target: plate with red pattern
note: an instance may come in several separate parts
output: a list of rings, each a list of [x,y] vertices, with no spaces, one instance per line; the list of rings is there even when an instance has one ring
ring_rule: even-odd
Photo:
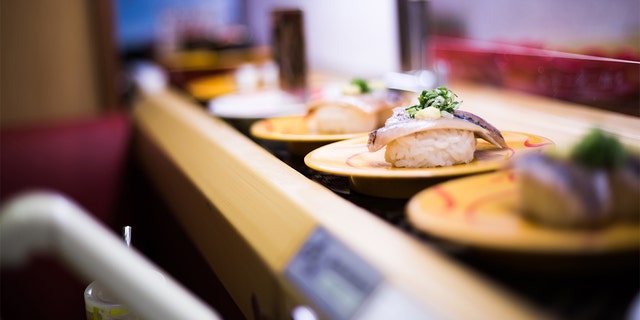
[[[305,158],[305,162],[311,169],[331,174],[355,177],[380,178],[421,178],[454,176],[485,172],[498,169],[505,165],[508,160],[519,154],[531,152],[540,152],[542,149],[556,145],[550,140],[540,136],[526,133],[503,131],[502,134],[509,148],[498,148],[482,139],[478,139],[474,159],[470,163],[449,166],[426,168],[400,168],[394,167],[383,158],[386,148],[370,153],[367,147],[368,139],[367,135],[328,144],[309,153]]]
[[[508,252],[552,254],[596,254],[637,250],[640,245],[640,225],[628,222],[615,223],[596,229],[581,229],[553,228],[528,220],[519,214],[518,176],[509,169],[471,176],[449,181],[432,186],[414,195],[407,204],[406,211],[409,222],[416,228],[425,233],[441,239],[474,247]]]

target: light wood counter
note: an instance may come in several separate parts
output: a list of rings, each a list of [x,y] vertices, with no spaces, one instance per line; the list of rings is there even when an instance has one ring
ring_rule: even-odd
[[[488,121],[501,130],[526,132],[540,135],[552,139],[559,148],[569,148],[592,127],[597,126],[618,136],[624,144],[635,149],[640,148],[640,118],[628,115],[601,110],[563,101],[501,89],[467,84],[454,84],[450,87],[464,100],[463,109],[480,114]],[[637,106],[640,110],[640,100]]]

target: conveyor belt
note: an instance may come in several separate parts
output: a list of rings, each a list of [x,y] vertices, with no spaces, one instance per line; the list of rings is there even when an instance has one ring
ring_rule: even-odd
[[[287,164],[310,179],[319,183],[351,202],[369,211],[380,218],[422,241],[427,245],[434,246],[461,263],[467,265],[501,285],[530,301],[535,305],[560,319],[594,320],[599,319],[625,319],[640,288],[640,258],[628,255],[621,258],[624,261],[611,261],[610,268],[591,270],[589,263],[595,264],[602,261],[586,261],[584,268],[558,271],[544,270],[545,257],[539,257],[532,263],[518,262],[531,257],[520,257],[516,256],[506,257],[485,252],[479,252],[453,244],[442,242],[416,230],[408,223],[403,210],[408,200],[379,198],[356,193],[350,190],[348,178],[314,171],[305,165],[302,157],[289,153],[285,143],[253,139],[259,144]],[[621,259],[618,257],[599,257],[595,259]]]

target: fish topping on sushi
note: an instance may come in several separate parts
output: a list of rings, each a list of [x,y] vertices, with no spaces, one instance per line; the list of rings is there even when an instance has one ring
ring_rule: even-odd
[[[640,157],[626,149],[617,138],[598,128],[594,128],[574,146],[568,155],[541,153],[530,154],[514,159],[511,165],[517,175],[518,205],[520,213],[527,219],[547,226],[559,228],[596,228],[623,221],[634,223],[638,223],[640,215],[640,202],[637,197],[640,193]]]
[[[477,142],[475,138],[481,138],[500,148],[508,147],[500,131],[485,120],[475,114],[457,109],[462,102],[454,99],[458,96],[446,87],[440,87],[430,91],[424,89],[418,98],[419,104],[408,107],[396,107],[393,111],[393,115],[385,121],[385,125],[369,134],[368,148],[372,153],[386,146],[385,159],[395,167],[410,167],[415,168],[445,166],[468,163],[473,160]]]

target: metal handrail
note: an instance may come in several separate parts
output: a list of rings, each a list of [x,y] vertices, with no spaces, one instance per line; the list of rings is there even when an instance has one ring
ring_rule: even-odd
[[[115,298],[127,305],[134,313],[144,319],[221,319],[217,312],[210,307],[134,249],[127,247],[121,238],[101,224],[73,201],[58,193],[43,191],[33,191],[10,199],[0,209],[0,267],[19,266],[35,253],[46,253],[60,258],[77,274],[90,281],[97,280]]]

